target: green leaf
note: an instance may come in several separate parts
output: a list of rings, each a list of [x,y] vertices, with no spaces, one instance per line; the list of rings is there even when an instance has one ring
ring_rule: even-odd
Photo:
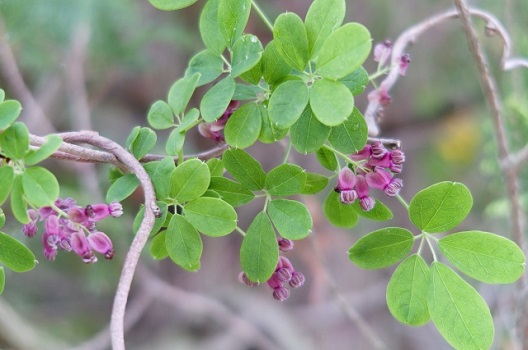
[[[255,218],[246,233],[243,239],[240,251],[240,260],[242,269],[249,280],[258,283],[267,281],[271,276],[275,270],[278,260],[278,242],[270,220],[265,212],[260,212]]]
[[[323,209],[325,215],[331,224],[338,227],[349,228],[355,226],[358,220],[358,214],[351,205],[346,205],[340,202],[338,193],[334,191],[330,191],[324,202]]]
[[[11,125],[19,116],[22,109],[21,105],[18,101],[14,100],[8,100],[0,103],[0,130],[4,129]]]
[[[216,198],[211,198],[204,197],[191,201],[184,206],[184,214],[187,219],[199,232],[212,237],[224,236],[232,232],[235,228],[237,224],[237,214],[231,205],[220,199]]]
[[[261,127],[261,131],[259,137],[259,141],[268,144],[273,143],[282,139],[287,135],[289,129],[281,129],[273,125],[270,120],[267,106],[264,104],[260,104],[259,109],[261,117],[262,126]]]
[[[166,246],[166,239],[167,233],[166,229],[155,236],[152,241],[150,249],[151,256],[156,260],[161,260],[167,258],[169,255]]]
[[[239,182],[251,190],[260,190],[264,188],[266,178],[266,174],[263,169],[260,163],[257,161],[250,155],[246,152],[240,149],[229,149],[223,153],[223,160],[226,170]]]
[[[195,126],[200,114],[199,110],[196,108],[192,108],[185,114],[177,128],[180,132],[188,131],[190,129]]]
[[[260,133],[262,123],[259,109],[257,103],[249,103],[237,109],[231,116],[227,122],[224,132],[226,143],[235,148],[247,148],[255,143]]]
[[[257,100],[262,93],[262,89],[258,86],[254,85],[248,85],[237,83],[236,85],[234,94],[232,99],[235,100],[241,101],[246,100]]]
[[[299,80],[290,80],[278,86],[272,94],[269,101],[268,111],[270,120],[273,126],[282,129],[291,127],[300,117],[309,101],[309,94],[308,89],[304,82]]]
[[[306,172],[307,177],[305,185],[301,193],[302,194],[310,195],[315,194],[323,190],[327,186],[328,182],[328,178],[325,176],[316,173]]]
[[[333,128],[328,138],[331,145],[339,151],[345,153],[354,153],[363,149],[367,141],[368,133],[368,128],[363,117],[357,108],[354,108],[353,112],[344,123]]]
[[[209,189],[204,193],[203,197],[213,198],[222,199],[220,195],[220,194],[213,190]]]
[[[5,96],[5,91],[2,89],[0,89],[0,103],[4,102]]]
[[[0,231],[0,262],[8,268],[16,272],[25,272],[33,269],[36,265],[36,259],[31,250],[19,241],[12,237]]]
[[[488,283],[495,284],[499,283],[504,284],[515,282],[523,274],[525,267],[525,257],[521,249],[512,241],[496,234],[480,231],[466,231],[449,235],[439,240],[438,245],[443,255],[458,269],[469,276],[483,282]]]
[[[161,130],[169,128],[174,125],[174,116],[170,107],[165,101],[158,100],[151,106],[148,112],[147,119],[152,128]]]
[[[341,124],[347,119],[354,109],[354,100],[353,96],[346,86],[339,82],[333,81],[326,79],[318,79],[311,87],[309,91],[310,95],[310,105],[317,119],[322,123],[329,126],[336,126]]]
[[[196,2],[198,1],[196,0],[149,0],[150,3],[155,7],[160,10],[166,11],[170,11],[182,9],[190,6]]]
[[[129,148],[134,156],[138,159],[142,158],[150,152],[155,145],[157,140],[157,136],[155,132],[149,128],[144,127],[139,129],[135,138],[131,142]]]
[[[169,256],[176,264],[189,271],[197,271],[200,267],[200,260],[203,248],[203,244],[200,235],[192,225],[185,218],[180,215],[173,215],[166,230],[165,246]]]
[[[304,71],[307,65],[309,57],[307,34],[303,23],[300,17],[294,13],[290,12],[279,15],[275,21],[273,31],[274,40],[277,50],[287,64],[300,71]]]
[[[36,167],[26,168],[24,173],[22,175],[22,184],[25,196],[30,203],[36,207],[47,206],[53,204],[59,195],[59,184],[55,176],[49,171],[43,167],[35,166]]]
[[[1,228],[5,225],[6,217],[5,219],[5,214],[1,208],[0,209],[0,228]]]
[[[155,218],[154,225],[150,233],[150,234],[154,234],[158,232],[163,226],[167,218],[168,212],[168,204],[162,201],[157,201],[157,204],[161,211],[162,215]],[[145,207],[142,205],[139,211],[134,220],[133,225],[133,231],[136,235],[144,218]]]
[[[109,203],[114,202],[120,202],[131,195],[138,187],[140,183],[138,179],[135,174],[127,174],[114,181],[108,190],[106,197],[106,201]]]
[[[170,183],[171,173],[174,171],[175,167],[174,159],[171,157],[165,157],[159,164],[154,173],[151,177],[152,181],[155,188],[157,198],[163,199],[169,196],[171,189]]]
[[[393,215],[389,208],[386,207],[383,203],[378,200],[375,200],[375,206],[369,211],[364,211],[361,207],[358,200],[353,202],[352,205],[359,215],[372,220],[383,221],[387,220],[392,219]]]
[[[168,103],[172,110],[175,115],[178,115],[184,112],[187,106],[200,78],[200,73],[196,73],[191,76],[187,76],[176,81],[171,87],[168,93]]]
[[[292,144],[297,151],[304,154],[314,152],[319,149],[323,145],[330,133],[331,128],[323,124],[317,119],[309,106],[308,106],[301,115],[301,116],[293,126],[292,126],[290,131]]]
[[[325,168],[331,171],[335,171],[337,168],[338,164],[337,159],[335,153],[328,148],[323,146],[323,147],[316,151],[316,157],[320,164]]]
[[[185,131],[181,132],[179,128],[174,128],[176,129],[172,130],[168,138],[165,146],[165,150],[168,155],[173,156],[178,155],[181,150],[183,149],[186,133]]]
[[[254,199],[255,196],[251,190],[239,183],[223,177],[217,176],[212,176],[210,184],[209,189],[213,190],[219,194],[223,200],[229,204],[234,207],[238,207],[250,202]]]
[[[4,270],[2,266],[0,266],[0,296],[3,293],[5,285],[5,274]]]
[[[305,205],[297,201],[282,199],[271,200],[268,206],[268,214],[279,234],[284,238],[294,240],[299,240],[305,238],[310,234],[313,224],[311,215]]]
[[[218,56],[222,54],[225,48],[225,42],[220,30],[218,15],[219,0],[208,0],[205,5],[201,13],[199,21],[199,28],[202,40],[208,49]]]
[[[20,223],[25,224],[29,223],[31,221],[27,213],[27,204],[22,185],[22,176],[16,176],[14,180],[11,195],[10,202],[12,211],[14,216]]]
[[[267,172],[265,183],[269,194],[276,196],[288,196],[301,193],[305,185],[307,176],[305,170],[298,166],[293,164],[282,164]]]
[[[427,323],[430,319],[427,302],[429,283],[429,268],[421,256],[415,254],[404,260],[395,270],[387,286],[386,298],[388,307],[392,315],[399,321],[405,324],[415,326],[419,326]]]
[[[15,177],[13,167],[6,165],[0,167],[0,205],[2,205],[9,195],[11,191]]]
[[[31,150],[26,154],[24,158],[24,162],[28,165],[33,165],[38,163],[48,158],[55,152],[58,150],[62,142],[62,138],[56,135],[48,135],[46,138],[46,142],[40,146],[40,148],[36,150]]]
[[[309,46],[310,58],[316,58],[321,47],[331,33],[342,24],[345,16],[346,10],[345,0],[315,0],[310,7],[306,16],[305,23]]]
[[[239,78],[246,82],[250,84],[254,84],[252,86],[255,91],[261,90],[258,93],[258,96],[263,95],[263,91],[261,87],[259,86],[262,76],[262,67],[260,59],[257,64],[255,64],[252,68],[245,72],[240,75]]]
[[[21,160],[29,149],[30,142],[29,141],[29,132],[25,124],[20,122],[15,122],[4,131],[5,132],[0,133],[0,144],[2,152],[8,157],[15,160]]]
[[[212,178],[213,177],[219,177],[223,176],[224,171],[224,167],[223,162],[221,159],[217,158],[211,158],[213,159],[209,159],[206,163],[209,169]]]
[[[414,242],[414,237],[411,232],[405,229],[396,227],[389,227],[374,231],[366,235],[357,241],[349,251],[349,259],[357,265],[365,269],[378,269],[387,267],[394,264],[402,259],[409,254]]]
[[[359,67],[358,69],[342,78],[338,80],[345,85],[350,91],[354,96],[361,94],[365,89],[369,82],[369,76],[367,71],[363,67]]]
[[[457,349],[489,349],[493,342],[494,332],[493,320],[488,307],[477,291],[447,266],[438,262],[432,262],[428,298],[428,307],[431,318],[438,330],[451,346]]]
[[[179,203],[193,200],[202,196],[209,187],[210,179],[210,175],[208,166],[205,163],[198,159],[189,159],[184,162],[175,169],[170,176],[171,194]]]
[[[358,23],[347,23],[332,33],[329,36],[321,47],[320,54],[317,60],[317,68],[316,73],[328,79],[339,79],[344,77],[353,72],[360,67],[369,55],[371,48],[371,37],[369,31],[362,25]]]
[[[262,58],[262,68],[263,76],[266,81],[270,86],[280,81],[291,72],[291,67],[287,64],[279,53],[276,47],[275,41],[273,40],[266,45]]]
[[[201,101],[200,106],[201,115],[206,122],[212,122],[219,118],[226,110],[233,96],[235,89],[235,80],[230,76],[228,76],[212,87],[204,96]]]
[[[231,64],[231,76],[235,78],[254,67],[260,60],[262,56],[263,50],[262,44],[258,38],[251,34],[247,34],[240,37],[236,42],[233,48],[233,52]]]
[[[224,38],[228,48],[232,48],[234,44],[243,32],[248,21],[251,8],[251,0],[220,0],[218,7],[218,21],[220,32]]]
[[[188,77],[192,76],[197,73],[199,73],[200,77],[197,83],[197,86],[201,86],[213,81],[223,72],[224,63],[220,56],[214,52],[210,49],[208,49],[198,53],[192,57],[189,63],[189,66],[185,72],[185,76]]]
[[[424,231],[431,233],[445,232],[455,227],[463,221],[471,209],[473,201],[471,194],[467,187],[460,183],[446,181],[435,184],[417,193],[411,201],[409,207],[409,215],[410,219],[415,226]]]
[[[141,127],[139,126],[135,126],[131,131],[128,137],[127,138],[125,145],[126,149],[131,149],[132,144],[139,134]]]

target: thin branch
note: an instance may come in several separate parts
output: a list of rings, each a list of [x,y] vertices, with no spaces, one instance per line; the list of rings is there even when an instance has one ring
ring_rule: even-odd
[[[502,170],[507,171],[512,171],[517,173],[524,164],[528,163],[528,144],[526,144],[521,150],[514,154],[509,154],[506,158],[501,161],[501,166]]]

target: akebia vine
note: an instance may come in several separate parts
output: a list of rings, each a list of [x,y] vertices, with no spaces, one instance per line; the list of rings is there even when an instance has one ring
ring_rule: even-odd
[[[407,52],[390,61],[392,44],[387,40],[374,46],[373,57],[379,69],[371,75],[362,66],[371,53],[372,39],[368,29],[358,23],[345,23],[345,0],[314,0],[304,19],[291,12],[280,14],[272,24],[253,0],[209,0],[204,2],[198,25],[205,49],[191,58],[184,76],[171,86],[166,100],[154,101],[146,118],[151,127],[134,127],[127,140],[126,149],[136,158],[125,161],[121,153],[112,153],[113,146],[100,147],[114,155],[76,152],[82,147],[70,144],[86,142],[91,136],[53,135],[38,141],[18,119],[22,107],[18,101],[6,99],[0,89],[0,204],[9,201],[13,218],[22,224],[20,232],[32,237],[42,224],[43,256],[52,261],[59,250],[76,252],[86,264],[97,262],[96,252],[109,260],[115,254],[110,235],[97,230],[95,223],[107,217],[119,217],[123,212],[121,203],[146,181],[152,183],[157,203],[150,194],[134,221],[138,251],[130,259],[127,280],[120,285],[114,312],[124,312],[128,290],[144,240],[138,231],[150,232],[150,254],[157,260],[168,258],[185,270],[198,271],[203,250],[202,236],[218,237],[236,233],[243,236],[240,252],[240,282],[251,287],[266,283],[277,301],[284,301],[310,277],[296,270],[287,256],[296,242],[312,234],[312,216],[300,197],[319,194],[327,197],[321,205],[329,222],[338,227],[353,228],[360,218],[382,221],[392,219],[392,213],[383,201],[397,201],[406,208],[413,227],[387,227],[365,234],[348,251],[350,261],[363,269],[379,269],[398,264],[387,286],[386,296],[389,312],[402,323],[417,327],[431,321],[449,344],[458,349],[489,349],[494,339],[493,315],[480,294],[461,275],[486,283],[513,283],[524,274],[525,257],[521,249],[513,242],[497,234],[475,230],[450,233],[466,218],[474,202],[468,188],[457,182],[439,182],[419,192],[407,203],[399,194],[404,182],[398,177],[406,161],[400,142],[369,138],[367,122],[354,103],[354,96],[364,93],[369,82],[374,86],[367,99],[381,108],[392,102],[386,84],[377,85],[375,79],[395,68],[404,76],[411,60]],[[116,165],[105,203],[79,206],[73,198],[61,199],[58,181],[52,173],[37,164],[51,156],[77,161],[102,161]],[[36,256],[16,238],[19,233],[0,233],[0,264],[18,273],[35,268]],[[267,170],[246,149],[257,142],[286,144],[283,163]],[[205,157],[185,156],[185,138],[193,128],[219,148]],[[273,33],[273,40],[266,43],[244,31],[252,8]],[[303,155],[312,154],[327,172],[323,174],[309,172],[288,160],[291,148]],[[255,200],[263,205],[247,227],[239,227],[237,209]],[[149,0],[161,10],[174,10],[193,5],[197,0]],[[123,349],[122,315],[113,315],[113,347]],[[163,155],[149,155],[157,141],[156,130],[170,130]],[[189,103],[200,85],[206,90],[196,107]],[[148,178],[137,175],[133,165],[140,162]],[[4,270],[0,266],[0,293],[4,287]],[[6,216],[0,211],[0,228]]]

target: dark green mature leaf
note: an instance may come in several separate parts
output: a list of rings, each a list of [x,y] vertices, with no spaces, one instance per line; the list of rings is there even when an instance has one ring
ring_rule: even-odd
[[[169,128],[174,125],[174,116],[170,107],[165,101],[157,100],[151,107],[148,112],[147,119],[152,128],[161,130]]]
[[[182,9],[190,6],[199,0],[149,0],[149,1],[152,5],[158,9],[165,11],[170,11]]]
[[[486,283],[513,283],[523,274],[525,267],[525,257],[521,249],[512,241],[496,234],[480,231],[466,231],[449,235],[439,240],[438,245],[443,255],[458,269],[469,276]]]
[[[246,233],[243,239],[240,251],[240,260],[242,268],[247,278],[254,282],[258,283],[267,281],[271,276],[275,270],[278,260],[278,242],[270,220],[265,212],[260,212],[255,218]]]
[[[301,116],[293,126],[292,126],[290,131],[292,144],[297,151],[304,154],[317,151],[323,145],[330,133],[331,128],[323,124],[317,119],[309,106],[308,106],[301,115]]]
[[[269,101],[268,110],[270,120],[273,126],[282,129],[290,128],[300,117],[309,101],[309,94],[307,86],[303,81],[297,80],[291,80],[285,82],[278,86],[272,94]]]
[[[145,127],[142,128],[133,130],[133,131],[129,137],[129,145],[128,147],[134,156],[138,159],[142,158],[149,153],[149,152],[155,145],[157,140],[157,136],[155,132],[149,128]],[[137,132],[134,131],[137,130]]]
[[[233,48],[233,52],[231,64],[231,74],[233,77],[237,77],[243,73],[248,71],[258,63],[262,57],[263,49],[261,42],[257,37],[251,34],[247,34],[240,37],[236,42]]]
[[[232,48],[236,41],[241,36],[248,21],[251,8],[251,0],[220,0],[218,7],[218,21],[220,32],[224,38],[226,44],[228,48]]]
[[[431,266],[431,275],[429,284],[428,307],[431,318],[437,328],[444,338],[456,349],[487,349],[492,345],[494,336],[494,329],[492,317],[489,309],[485,302],[475,289],[447,266],[438,262],[434,262]]]
[[[294,13],[290,12],[288,13],[284,13],[278,16],[274,24],[273,32],[274,40],[277,50],[286,63],[292,67],[303,72],[307,65],[309,57],[308,44],[308,40],[304,24],[299,16]]]
[[[316,153],[316,157],[320,164],[325,168],[331,171],[335,171],[337,168],[338,164],[337,159],[335,153],[328,148],[324,146],[323,145]]]
[[[375,206],[369,211],[364,211],[360,205],[358,200],[351,204],[360,216],[373,220],[382,221],[392,219],[393,215],[389,208],[386,207],[383,203],[378,200],[375,200]]]
[[[8,157],[15,160],[21,160],[29,149],[29,132],[25,124],[21,122],[15,122],[4,131],[0,135],[0,144],[2,152]]]
[[[287,75],[291,72],[291,67],[287,64],[279,53],[276,47],[275,41],[271,40],[265,47],[262,59],[262,69],[264,78],[268,84],[272,85],[281,80]]]
[[[318,79],[311,87],[309,91],[310,95],[310,105],[316,118],[325,125],[332,126],[336,126],[342,124],[347,119],[354,109],[354,100],[353,96],[346,86],[339,82],[326,79]]]
[[[40,146],[40,148],[36,150],[31,150],[26,154],[24,158],[24,162],[28,165],[33,165],[38,163],[50,157],[54,152],[58,150],[62,142],[62,138],[56,135],[48,135],[46,138],[46,142]]]
[[[211,49],[207,49],[198,53],[192,57],[189,63],[189,66],[185,72],[185,77],[189,77],[199,72],[200,76],[196,86],[201,86],[210,82],[214,80],[222,73],[223,69],[224,63],[220,56]]]
[[[430,319],[427,302],[429,285],[429,269],[426,263],[420,255],[415,254],[404,260],[395,270],[387,286],[386,298],[388,307],[392,315],[399,321],[405,324],[415,326],[419,326],[427,323]]]
[[[262,65],[260,59],[257,64],[255,64],[252,68],[245,72],[240,75],[239,78],[248,83],[251,84],[255,91],[260,89],[260,95],[262,95],[262,89],[259,85],[260,82],[262,77]],[[261,53],[262,55],[262,50]]]
[[[219,194],[223,200],[229,204],[234,207],[238,207],[250,202],[254,199],[255,196],[251,190],[239,183],[223,177],[219,176],[212,176],[210,184],[209,189],[213,190]]]
[[[162,201],[157,201],[157,204],[161,211],[161,216],[155,218],[155,222],[150,234],[154,234],[158,232],[162,227],[164,225],[168,215],[168,204]],[[133,222],[133,230],[134,234],[136,234],[144,218],[145,211],[145,207],[141,205],[141,207]]]
[[[0,231],[0,262],[8,268],[16,272],[25,272],[33,269],[36,265],[37,261],[31,250],[19,241],[12,237]]]
[[[435,184],[417,193],[411,201],[409,205],[409,216],[414,225],[424,231],[431,233],[443,232],[451,229],[455,227],[463,221],[471,209],[473,202],[471,194],[467,187],[460,183],[446,181]]]
[[[310,195],[315,194],[323,190],[327,186],[328,182],[328,178],[325,176],[315,173],[308,172],[306,173],[307,177],[306,182],[304,187],[301,193],[303,194]]]
[[[365,269],[378,269],[387,267],[401,260],[409,254],[414,242],[414,237],[411,232],[405,229],[397,227],[389,227],[374,231],[366,235],[357,241],[349,251],[349,259],[359,266]]]
[[[200,106],[201,115],[206,122],[212,122],[219,118],[226,110],[233,96],[235,89],[235,82],[232,76],[228,76],[212,87],[204,96],[201,101]]]
[[[169,196],[171,190],[170,181],[171,175],[174,170],[176,166],[172,157],[165,157],[159,164],[151,177],[155,190],[157,198],[163,199]]]
[[[152,241],[150,249],[151,256],[156,260],[161,260],[167,258],[169,255],[166,246],[166,237],[167,233],[166,229],[155,236]]]
[[[235,229],[237,222],[237,214],[233,207],[221,199],[215,198],[202,197],[187,203],[184,207],[184,214],[187,219],[199,232],[212,237],[224,236],[230,233]]]
[[[43,167],[35,166],[36,167],[27,168],[22,175],[22,184],[25,195],[28,201],[36,207],[40,207],[53,204],[58,197],[60,188],[57,180],[53,173]]]
[[[346,11],[345,0],[315,0],[310,7],[306,16],[305,23],[309,46],[310,58],[316,58],[321,47],[331,33],[342,24]]]
[[[173,215],[167,228],[165,243],[167,252],[170,257],[176,264],[189,271],[197,271],[200,267],[200,260],[203,249],[203,244],[200,236],[196,229],[183,217],[180,215]]]
[[[260,104],[259,109],[261,117],[262,126],[261,127],[261,131],[259,137],[259,141],[268,144],[273,143],[282,139],[287,135],[289,129],[281,129],[272,124],[269,115],[267,106],[264,104]]]
[[[198,159],[189,159],[180,164],[172,173],[170,177],[171,195],[173,197],[180,203],[193,200],[202,196],[209,187],[210,179],[210,174],[208,166],[205,163]]]
[[[353,72],[362,65],[370,53],[371,47],[371,37],[369,31],[362,25],[358,23],[348,23],[331,33],[322,46],[317,61],[317,68],[316,73],[328,79],[339,79],[344,77]]]
[[[328,139],[331,145],[339,151],[345,153],[354,153],[363,149],[366,143],[368,135],[368,128],[364,118],[356,107],[345,122],[338,126],[333,127]]]
[[[202,40],[207,48],[220,58],[220,56],[223,52],[226,46],[224,38],[220,31],[218,15],[219,0],[208,0],[205,5],[201,13],[199,21],[199,28]]]
[[[236,85],[234,94],[232,99],[235,100],[241,101],[248,100],[256,100],[260,97],[258,96],[263,94],[263,91],[261,87],[254,85],[248,85],[237,83]]]
[[[10,199],[11,209],[15,218],[21,223],[26,224],[30,222],[30,219],[27,213],[27,204],[26,200],[24,196],[24,192],[22,184],[22,176],[18,175],[15,178],[13,183],[11,195]]]
[[[8,100],[0,103],[0,130],[6,129],[10,125],[18,118],[22,109],[21,105],[18,101],[14,100]]]
[[[114,181],[108,190],[106,197],[106,201],[109,203],[114,202],[120,202],[131,195],[138,187],[140,183],[138,179],[135,174],[127,174]]]
[[[239,108],[232,114],[227,123],[224,132],[226,143],[235,148],[246,148],[252,145],[256,142],[261,131],[262,121],[258,105],[255,103],[248,103]]]
[[[2,266],[0,266],[0,296],[3,293],[5,285],[5,274],[4,270]]]
[[[275,196],[288,196],[301,193],[305,185],[307,176],[305,170],[298,166],[293,164],[281,164],[268,172],[265,182],[268,193]]]
[[[350,205],[346,205],[340,202],[338,193],[334,191],[330,191],[324,202],[323,209],[325,215],[331,224],[339,227],[348,228],[355,226],[358,220],[358,215],[355,209]]]
[[[260,190],[264,188],[266,178],[266,174],[259,162],[246,152],[240,149],[230,149],[223,153],[223,160],[226,170],[239,182],[251,190]]]
[[[1,167],[0,168],[0,205],[2,205],[9,195],[11,191],[13,185],[14,177],[15,177],[13,167],[5,165]]]
[[[187,76],[176,81],[171,87],[168,93],[168,103],[172,110],[175,115],[179,115],[185,111],[192,95],[193,94],[201,75],[200,73],[196,73],[191,76]]]
[[[279,234],[284,238],[294,240],[303,239],[309,235],[313,224],[311,215],[305,205],[297,201],[282,199],[271,200],[268,206],[268,214]]]
[[[358,69],[342,78],[338,80],[345,85],[350,91],[354,96],[362,93],[365,89],[369,82],[369,76],[367,71],[363,67],[359,67]]]

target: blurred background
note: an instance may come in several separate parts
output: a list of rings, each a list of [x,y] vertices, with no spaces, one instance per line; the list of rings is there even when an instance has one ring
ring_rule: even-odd
[[[390,349],[450,349],[431,323],[417,329],[400,324],[390,315],[385,302],[385,289],[394,268],[365,272],[347,259],[347,249],[364,234],[387,225],[410,227],[408,218],[397,201],[376,193],[396,214],[389,224],[362,220],[351,230],[336,229],[327,222],[320,208],[325,195],[335,184],[330,183],[322,194],[308,199],[314,220],[314,232],[287,254],[297,270],[307,276],[304,287],[294,290],[287,302],[276,302],[266,285],[250,288],[238,283],[240,235],[212,239],[205,236],[201,270],[195,273],[185,272],[168,260],[154,261],[146,249],[131,293],[128,316],[131,325],[126,336],[128,349],[375,349],[378,345]],[[8,98],[20,99],[24,107],[22,119],[33,134],[42,135],[57,131],[91,129],[122,144],[135,125],[147,126],[146,115],[152,102],[165,98],[172,83],[183,75],[189,58],[204,48],[196,25],[204,0],[186,9],[169,13],[156,10],[146,1],[1,0],[0,5],[0,84]],[[381,127],[383,137],[400,139],[407,158],[402,177],[405,185],[401,194],[408,200],[421,189],[440,180],[460,181],[467,185],[475,197],[473,211],[457,230],[478,229],[510,236],[509,209],[498,164],[490,114],[485,103],[474,64],[458,20],[450,21],[423,35],[408,50],[413,59],[405,77],[391,90],[392,104],[386,108]],[[127,248],[133,238],[132,221],[142,199],[140,192],[125,201],[125,216],[103,221],[97,226],[114,240],[116,253],[113,260],[85,266],[74,254],[59,254],[53,263],[42,256],[40,239],[26,239],[11,219],[4,230],[25,242],[34,252],[40,263],[33,271],[19,275],[6,270],[6,289],[0,299],[0,349],[109,349],[104,332],[108,325],[114,293]],[[371,32],[375,42],[396,39],[404,29],[452,6],[449,2],[408,0],[347,1],[347,20],[363,23]],[[483,21],[474,20],[502,96],[511,149],[516,150],[526,144],[528,131],[527,73],[520,70],[504,73],[498,68],[502,47],[499,38],[485,38]],[[59,177],[62,197],[74,197],[80,205],[101,202],[109,185],[109,166],[79,164],[50,160],[45,164]],[[481,0],[470,4],[495,14],[512,34],[515,55],[528,56],[528,36],[524,34],[528,2]],[[508,349],[514,320],[512,316],[513,286],[489,286],[470,281],[484,295],[496,319],[495,349]],[[283,11],[294,11],[304,18],[311,0],[267,0],[259,3],[271,20]],[[263,149],[261,143],[248,149],[268,170],[281,162],[283,151],[279,144]],[[213,148],[214,144],[194,133],[186,141],[187,155]],[[257,34],[265,44],[272,35],[254,13],[245,32]],[[293,153],[292,158],[306,169],[327,174],[313,156]],[[247,227],[262,203],[257,202],[239,210],[240,227]],[[162,153],[167,133],[159,132],[156,153]],[[366,93],[355,100],[361,111],[366,105]],[[521,188],[527,189],[528,175],[526,168],[521,177]],[[371,56],[364,66],[369,72],[376,71]],[[523,203],[528,202],[528,194],[523,192]]]

